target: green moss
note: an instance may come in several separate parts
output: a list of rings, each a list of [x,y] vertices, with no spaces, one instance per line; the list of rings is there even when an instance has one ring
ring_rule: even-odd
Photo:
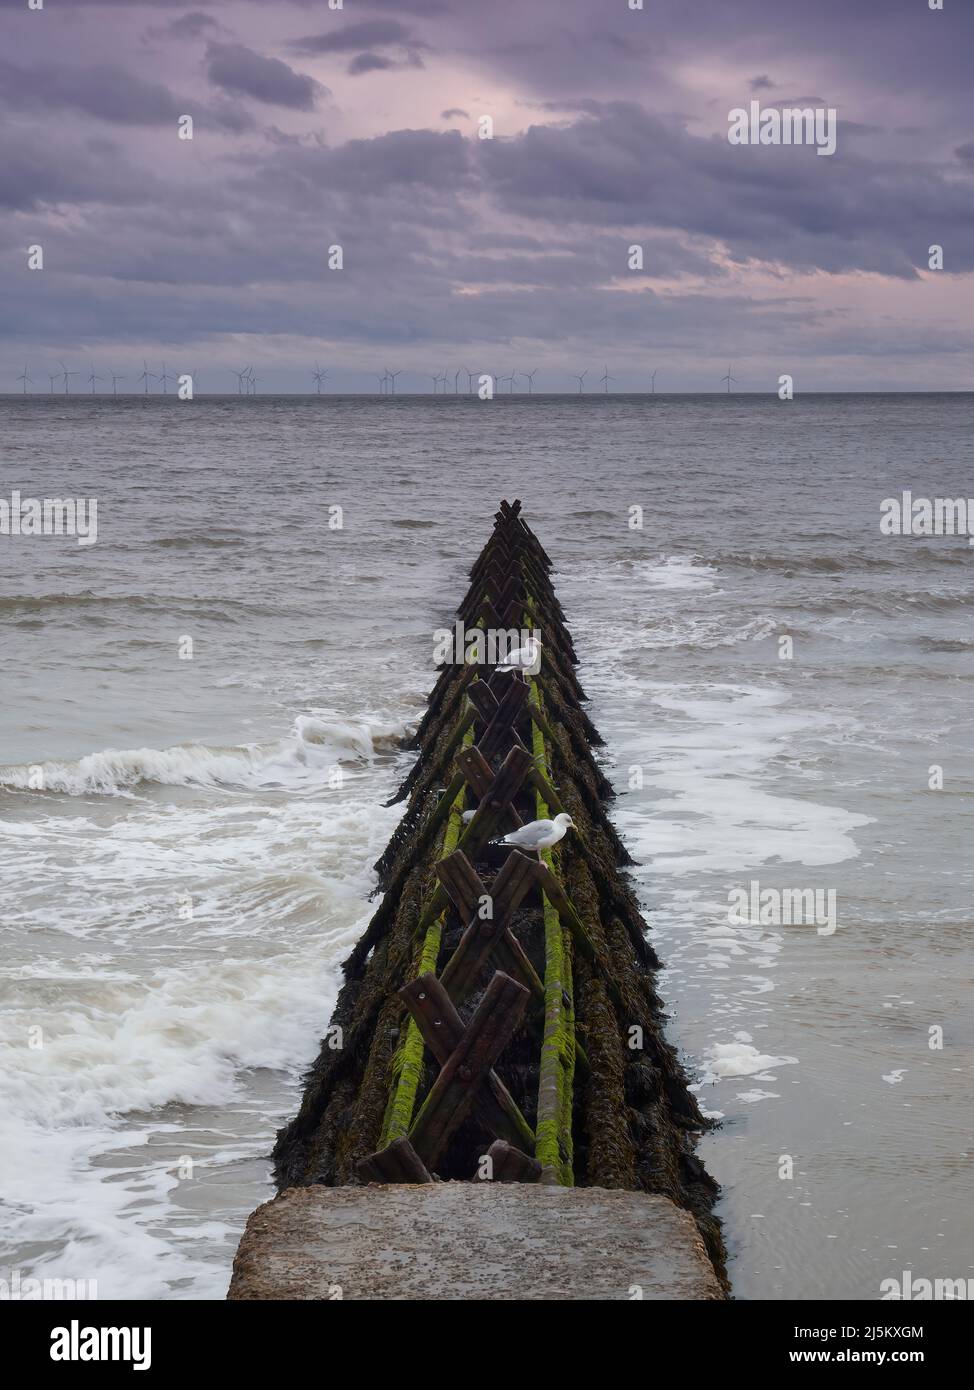
[[[391,1061],[391,1084],[389,1100],[384,1117],[380,1147],[384,1147],[395,1139],[407,1135],[412,1121],[416,1097],[423,1073],[425,1044],[417,1024],[410,1017],[405,1034]],[[446,915],[446,910],[427,928],[415,976],[436,972]],[[444,832],[441,857],[447,857],[456,847],[463,828],[462,815],[466,793],[464,784],[453,801]],[[473,741],[473,726],[465,730],[463,747],[470,746]]]
[[[535,1155],[544,1169],[554,1170],[559,1185],[574,1186],[572,1124],[575,1057],[574,1011],[570,945],[558,913],[547,897],[543,896],[545,959],[545,1018],[540,1060]],[[547,756],[543,735],[537,725],[532,725],[533,751],[538,764],[546,764]],[[549,809],[539,792],[535,794],[538,819],[549,818]],[[541,855],[551,871],[555,872],[552,850],[544,850]],[[543,710],[541,696],[536,683],[532,680],[533,696]]]

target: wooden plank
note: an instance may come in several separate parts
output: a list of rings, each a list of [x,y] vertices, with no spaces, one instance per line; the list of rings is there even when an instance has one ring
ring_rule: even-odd
[[[476,709],[479,717],[486,726],[495,715],[498,705],[497,698],[483,679],[479,679],[470,685],[467,692],[468,697]]]
[[[490,629],[498,630],[500,626],[500,618],[489,596],[485,594],[480,600],[474,612],[473,622],[475,626],[479,621],[485,630]]]
[[[536,881],[539,863],[513,850],[498,873],[490,891],[493,915],[491,919],[482,919],[477,911],[473,914],[455,951],[441,973],[442,982],[455,1002],[460,1005],[474,987],[482,969],[503,940],[508,947],[507,958],[518,960],[518,975],[522,974],[525,961],[531,974],[523,981],[530,988],[540,982],[518,942],[509,931],[508,919]],[[478,879],[482,896],[486,891]]]
[[[541,1164],[535,1159],[501,1139],[497,1139],[487,1151],[486,1157],[491,1161],[491,1180],[497,1182],[510,1182],[527,1183],[536,1182],[540,1179],[542,1171]]]
[[[434,871],[448,894],[462,920],[466,921],[476,912],[479,899],[485,890],[482,881],[465,854],[458,849],[434,865]]]
[[[519,739],[512,727],[529,695],[529,688],[522,680],[510,684],[498,703],[494,716],[477,742],[477,746],[488,759],[508,743]]]
[[[500,588],[493,595],[495,607],[499,613],[504,613],[511,602],[516,599],[518,592],[523,585],[523,579],[518,567],[510,572]]]
[[[412,982],[399,992],[437,1063],[442,1067],[459,1044],[465,1032],[464,1026],[443,984],[430,973]],[[533,1152],[535,1141],[534,1134],[503,1082],[492,1068],[474,1102],[475,1113],[488,1132],[507,1140],[528,1154]]]
[[[362,1181],[384,1183],[432,1183],[434,1180],[407,1137],[400,1137],[385,1148],[359,1161],[356,1165],[356,1174]]]
[[[434,870],[447,892],[461,919],[470,923],[468,930],[481,924],[470,922],[478,908],[480,899],[488,890],[463,852],[458,849],[434,865]],[[542,982],[514,932],[508,926],[497,938],[494,949],[497,965],[525,985],[537,1000],[543,1001],[544,994]],[[588,1068],[588,1062],[580,1043],[578,1046],[579,1060],[584,1070]],[[536,872],[537,860],[521,855],[531,867],[532,875]],[[449,961],[442,976],[445,980],[451,967]],[[460,1002],[466,996],[466,992],[460,992]],[[497,879],[492,893],[497,893]],[[464,944],[462,937],[457,950]]]
[[[510,805],[524,780],[532,762],[531,754],[522,747],[515,747],[509,752],[495,777],[481,754],[475,748],[467,748],[457,755],[457,764],[480,800],[478,812],[465,827],[456,848],[462,849],[469,857],[475,857],[493,835],[503,819],[513,820],[516,827],[520,822]],[[424,910],[418,926],[422,930],[437,918],[447,903],[448,897],[442,884],[438,884]],[[484,790],[483,795],[474,788],[473,776]],[[489,785],[485,786],[484,768]]]
[[[479,1088],[520,1025],[528,998],[528,991],[499,970],[494,976],[459,1043],[446,1062],[421,1107],[409,1132],[410,1143],[428,1168],[434,1168],[456,1130],[470,1112]]]

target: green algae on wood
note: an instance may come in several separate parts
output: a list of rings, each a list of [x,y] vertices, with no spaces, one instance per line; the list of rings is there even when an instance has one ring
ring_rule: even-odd
[[[565,1186],[574,1186],[572,1122],[575,1055],[574,1014],[570,956],[567,935],[556,907],[543,895],[545,962],[545,1013],[539,1072],[535,1155],[542,1166],[542,1180]],[[534,753],[537,761],[546,761],[546,749],[540,728],[536,725],[532,729]],[[549,810],[539,791],[535,794],[538,819],[548,818]],[[540,853],[550,871],[554,872],[553,857],[549,849]],[[532,681],[534,698],[541,704],[541,694]]]
[[[394,1055],[391,1065],[392,1088],[382,1130],[382,1146],[407,1134],[412,1120],[417,1092],[422,1075],[424,1056],[424,1043],[416,1022],[410,1018],[404,1039]],[[446,911],[427,928],[416,974],[435,973],[439,957]],[[454,851],[463,828],[462,813],[467,789],[464,783],[452,802],[443,841],[443,858]],[[465,731],[463,745],[470,746],[474,739],[472,726]]]

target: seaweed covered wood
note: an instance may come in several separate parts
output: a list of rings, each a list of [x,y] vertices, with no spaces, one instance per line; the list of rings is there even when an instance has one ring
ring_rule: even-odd
[[[459,614],[487,637],[492,622],[540,636],[540,665],[528,672],[496,658],[445,664],[412,742],[418,758],[399,791],[405,813],[377,867],[383,900],[350,957],[331,1023],[341,1026],[342,1047],[332,1047],[333,1029],[308,1074],[299,1114],[279,1133],[273,1154],[278,1187],[365,1181],[496,1180],[629,1189],[663,1194],[692,1213],[719,1273],[725,1253],[713,1207],[718,1188],[694,1153],[695,1140],[706,1127],[675,1051],[665,1040],[663,1008],[654,984],[658,962],[624,867],[631,862],[606,812],[613,792],[591,749],[602,741],[583,708],[575,650],[551,583],[551,562],[514,502],[497,512],[492,535],[474,565]],[[576,827],[551,851],[522,855],[495,841],[522,824],[564,810]]]

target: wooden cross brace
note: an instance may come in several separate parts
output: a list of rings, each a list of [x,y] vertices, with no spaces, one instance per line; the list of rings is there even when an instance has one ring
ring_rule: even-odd
[[[456,1005],[461,1005],[474,988],[483,967],[493,954],[499,964],[543,1001],[545,988],[518,940],[510,929],[509,920],[523,899],[538,880],[541,864],[513,850],[497,875],[489,892],[463,852],[458,850],[437,864],[436,872],[455,905],[461,920],[468,924],[455,951],[442,972],[441,982]],[[490,903],[490,917],[482,916],[482,904],[486,898]]]
[[[503,972],[496,971],[466,1029],[441,982],[427,974],[399,991],[435,1057],[438,1051],[443,1058],[441,1070],[418,1113],[408,1134],[411,1146],[429,1171],[433,1169],[445,1150],[451,1137],[482,1096],[487,1097],[478,1113],[496,1137],[502,1137],[519,1147],[530,1146],[531,1132],[506,1089],[493,1072],[493,1065],[520,1025],[530,993]]]
[[[532,768],[533,758],[523,746],[510,749],[496,776],[483,756],[476,748],[466,748],[456,756],[457,765],[480,803],[475,814],[463,831],[457,847],[475,858],[505,817],[516,827],[522,823],[511,803]],[[447,895],[442,885],[437,885],[418,923],[418,929],[423,930],[439,916],[447,904]]]
[[[493,774],[483,760],[483,752],[493,750],[484,748],[487,729],[475,749],[466,749],[460,757],[464,760],[464,775],[468,785],[476,797],[481,798],[489,792]],[[492,709],[496,714],[497,702],[494,692],[495,680],[508,678],[506,673],[501,673],[486,684],[482,681],[474,682],[468,689],[468,698],[475,707],[482,722],[488,723]],[[528,783],[538,791],[548,806],[557,814],[564,812],[565,808],[557,792],[532,759],[532,764],[525,776]],[[521,708],[525,708],[533,720],[551,741],[551,729],[535,702],[522,696]],[[525,747],[516,730],[510,729],[511,744],[519,749]],[[516,827],[523,823],[512,805],[508,811]],[[530,689],[519,678],[511,676],[512,683],[525,690]]]
[[[493,562],[472,583],[458,610],[459,615],[467,620],[476,615],[478,603],[486,596],[492,599],[498,613],[504,612],[523,584],[523,577],[520,566],[513,562],[511,567],[502,570],[498,563]]]
[[[513,728],[514,724],[530,694],[529,688],[523,680],[513,677],[504,686],[499,698],[484,680],[472,683],[468,688],[468,696],[485,728],[476,745],[487,759],[514,742],[521,742]]]

